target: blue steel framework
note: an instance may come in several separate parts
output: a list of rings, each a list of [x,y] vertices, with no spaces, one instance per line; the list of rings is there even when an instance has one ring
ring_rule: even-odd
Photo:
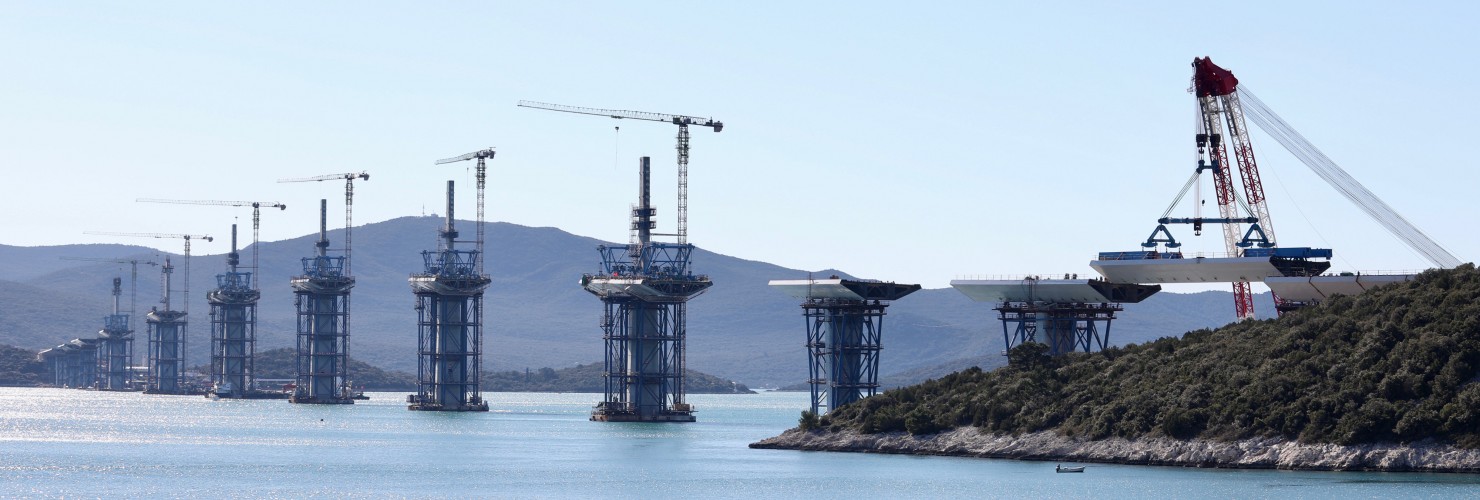
[[[809,299],[802,305],[807,327],[807,342],[812,413],[818,414],[875,394],[878,388],[877,377],[885,305],[875,302],[840,299]]]
[[[46,368],[52,375],[51,385],[58,387],[63,386],[63,365],[64,353],[63,346],[57,346],[57,347],[45,349],[38,352],[36,357],[37,361],[45,364]]]
[[[231,252],[227,256],[228,272],[216,275],[217,288],[208,292],[207,297],[210,307],[211,329],[211,393],[217,397],[228,398],[242,398],[252,391],[255,347],[256,306],[261,293],[253,287],[251,272],[238,272],[240,258],[237,250],[236,227],[233,223]]]
[[[63,386],[77,389],[95,388],[97,383],[98,351],[98,339],[75,339],[63,345],[64,353],[61,359]]]
[[[481,254],[480,250],[456,250],[457,232],[454,227],[454,183],[448,180],[445,228],[441,229],[438,251],[423,251],[424,272],[410,276],[409,282],[417,301],[418,323],[418,394],[408,395],[408,409],[422,411],[488,411],[488,404],[481,396],[480,390],[483,301],[483,293],[492,280],[479,272]]]
[[[184,364],[186,352],[187,312],[171,310],[171,279],[174,268],[167,257],[165,263],[161,268],[164,293],[162,303],[164,309],[153,308],[146,316],[148,332],[147,375],[145,392],[153,394],[182,394],[187,392],[184,380]]]
[[[655,211],[650,202],[650,158],[641,157],[639,174],[639,203],[632,211],[633,242],[623,247],[598,246],[602,261],[601,273],[584,275],[581,282],[584,289],[600,298],[605,306],[601,324],[605,345],[604,368],[605,396],[591,414],[592,421],[643,421],[694,422],[693,407],[684,401],[686,302],[713,285],[707,276],[694,275],[689,268],[694,245],[651,242]]]
[[[1066,303],[1027,301],[1018,302],[1006,301],[996,308],[1003,323],[1004,347],[1008,350],[1025,342],[1037,342],[1049,345],[1050,355],[1059,355],[1078,350],[1088,352],[1108,346],[1110,327],[1117,311],[1124,310],[1120,303]]]
[[[353,404],[353,396],[349,388],[348,369],[350,294],[356,279],[346,274],[347,256],[329,256],[327,233],[327,200],[321,200],[320,221],[320,239],[315,243],[316,256],[302,259],[303,274],[289,280],[294,291],[297,314],[297,354],[295,366],[295,389],[290,399],[291,403],[325,404]]]
[[[812,413],[819,414],[876,394],[879,361],[882,348],[883,318],[890,301],[899,299],[922,288],[918,284],[908,285],[891,283],[842,280],[839,285],[850,290],[860,298],[823,297],[809,296],[801,306],[807,330],[807,343]]]
[[[98,389],[103,390],[119,391],[134,390],[130,368],[133,358],[133,332],[130,328],[130,315],[120,312],[121,278],[113,278],[113,313],[104,317],[104,326],[98,333],[99,347],[98,356],[99,374]]]

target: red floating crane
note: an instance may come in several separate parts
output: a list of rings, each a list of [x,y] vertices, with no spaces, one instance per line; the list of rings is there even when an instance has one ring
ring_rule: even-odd
[[[1200,157],[1206,155],[1213,167],[1214,186],[1221,218],[1230,219],[1238,218],[1237,195],[1229,169],[1227,143],[1231,142],[1248,208],[1256,218],[1268,244],[1272,246],[1277,244],[1244,115],[1238,99],[1238,80],[1231,72],[1216,65],[1208,58],[1194,58],[1193,89],[1200,109],[1199,131],[1196,137]],[[1236,280],[1233,284],[1237,319],[1241,320],[1254,318],[1253,295],[1250,282]],[[1242,230],[1238,222],[1222,224],[1226,248],[1231,255],[1239,255]],[[1227,136],[1222,132],[1225,123],[1228,130]]]

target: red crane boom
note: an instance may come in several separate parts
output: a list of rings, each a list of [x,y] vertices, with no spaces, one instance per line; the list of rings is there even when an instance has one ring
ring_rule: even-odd
[[[1276,242],[1257,165],[1243,112],[1237,97],[1238,80],[1232,73],[1216,65],[1208,58],[1194,58],[1193,88],[1200,110],[1200,127],[1202,131],[1198,135],[1199,152],[1208,154],[1214,169],[1215,188],[1221,217],[1230,219],[1237,217],[1237,198],[1229,168],[1227,144],[1231,143],[1242,183],[1243,193],[1252,216],[1256,217],[1268,244],[1273,246]],[[1253,294],[1249,281],[1233,282],[1236,313],[1239,320],[1254,318]],[[1239,255],[1242,229],[1238,223],[1223,224],[1226,248],[1230,254]],[[1224,141],[1223,127],[1226,123],[1229,141]]]

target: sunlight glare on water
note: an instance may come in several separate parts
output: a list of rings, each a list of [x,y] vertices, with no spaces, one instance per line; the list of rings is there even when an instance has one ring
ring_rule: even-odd
[[[407,411],[402,393],[376,393],[352,406],[293,405],[280,400],[211,401],[199,396],[162,396],[55,389],[0,388],[0,496],[217,497],[293,498],[312,497],[665,497],[694,496],[726,498],[866,497],[949,498],[1095,497],[1114,498],[1262,497],[1338,498],[1355,497],[1447,498],[1480,495],[1480,477],[1454,474],[1396,474],[1215,470],[1090,464],[1086,474],[1054,474],[1053,463],[945,457],[751,450],[746,445],[794,426],[808,394],[692,395],[699,421],[691,424],[598,423],[586,420],[598,394],[488,393],[492,412],[463,414]]]

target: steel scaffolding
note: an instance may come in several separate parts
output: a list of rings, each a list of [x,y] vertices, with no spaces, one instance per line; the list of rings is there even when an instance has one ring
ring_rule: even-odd
[[[294,290],[297,315],[296,358],[296,380],[291,402],[317,404],[353,404],[353,395],[349,387],[348,370],[350,295],[356,279],[346,273],[347,257],[328,256],[327,223],[327,200],[321,200],[320,238],[316,243],[316,256],[302,259],[303,275],[292,278],[290,284]]]
[[[481,255],[478,250],[456,250],[457,232],[454,227],[454,182],[447,181],[447,211],[438,251],[423,251],[424,268],[422,273],[411,275],[409,282],[416,299],[418,318],[418,393],[408,396],[408,409],[424,411],[488,411],[488,404],[481,396],[482,299],[491,279],[478,271]]]
[[[216,275],[217,287],[207,293],[211,322],[211,387],[209,396],[220,398],[243,398],[253,391],[253,378],[255,347],[256,306],[261,293],[253,287],[252,272],[238,272],[239,256],[237,250],[236,227],[233,223],[231,252],[227,256],[228,272]]]
[[[875,394],[878,389],[878,367],[882,348],[883,318],[889,303],[921,289],[921,285],[844,279],[835,276],[821,280],[772,280],[771,286],[805,301],[801,304],[806,330],[811,400],[811,412],[820,414]]]
[[[1025,342],[1036,342],[1048,345],[1050,355],[1059,355],[1076,351],[1089,352],[1106,348],[1109,344],[1110,327],[1116,313],[1124,308],[1118,303],[1004,302],[996,308],[1003,323],[1004,349],[1008,350]]]
[[[130,315],[120,312],[121,278],[113,278],[113,313],[104,317],[104,326],[99,332],[98,365],[99,371],[98,386],[99,390],[121,391],[134,390],[130,368],[133,358],[133,332],[130,327]]]
[[[650,200],[650,158],[642,157],[639,163],[639,204],[632,209],[633,242],[621,247],[598,246],[602,261],[601,273],[584,275],[581,282],[584,289],[600,298],[605,306],[601,322],[605,344],[605,399],[596,406],[590,418],[594,421],[694,422],[693,407],[685,401],[684,380],[685,374],[686,302],[713,285],[707,276],[692,274],[690,258],[695,246],[685,243],[660,243],[651,241],[655,212]]]

